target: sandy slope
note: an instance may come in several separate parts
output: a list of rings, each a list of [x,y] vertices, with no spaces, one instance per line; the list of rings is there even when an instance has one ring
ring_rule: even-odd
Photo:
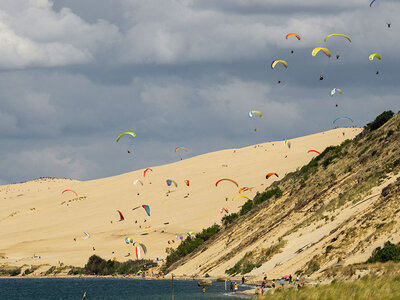
[[[179,243],[175,236],[179,234],[185,235],[188,230],[198,231],[220,221],[221,217],[220,208],[225,206],[231,212],[237,211],[239,206],[247,200],[243,198],[232,201],[232,197],[238,194],[238,188],[230,182],[221,182],[216,188],[215,183],[219,178],[231,178],[237,181],[240,187],[244,186],[255,187],[252,191],[244,193],[250,198],[258,191],[262,191],[276,178],[265,179],[266,172],[277,172],[281,177],[308,162],[314,156],[306,150],[313,149],[320,151],[330,145],[335,145],[358,134],[361,130],[356,128],[342,128],[294,139],[290,150],[282,141],[268,143],[237,149],[224,150],[195,157],[168,165],[152,167],[144,179],[143,169],[113,177],[84,182],[69,180],[40,180],[0,187],[0,263],[27,264],[36,264],[43,263],[56,264],[60,261],[68,265],[83,265],[91,254],[97,254],[105,258],[117,257],[118,260],[126,260],[129,252],[133,258],[134,248],[123,241],[128,236],[147,245],[148,250],[147,258],[165,258],[165,247],[176,247]],[[151,210],[151,217],[147,216],[143,208],[131,209],[148,203]],[[178,184],[178,188],[166,186],[166,179],[174,179]],[[119,222],[118,209],[125,215],[125,221]],[[74,189],[78,195],[68,192],[61,194],[64,189]],[[137,178],[142,179],[144,186],[132,182]],[[84,239],[84,230],[91,234],[90,239]],[[188,188],[184,183],[185,179],[191,180]],[[176,241],[171,246],[167,243],[172,240]],[[42,257],[34,259],[33,254]]]

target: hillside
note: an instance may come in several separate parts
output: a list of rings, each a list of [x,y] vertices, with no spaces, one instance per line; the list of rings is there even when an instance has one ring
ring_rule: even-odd
[[[67,265],[83,266],[93,253],[107,259],[115,258],[121,262],[134,257],[135,249],[124,241],[125,237],[130,237],[135,241],[144,243],[149,250],[145,258],[153,259],[166,257],[166,248],[178,246],[177,234],[185,236],[188,231],[196,232],[215,223],[220,223],[221,217],[220,208],[225,207],[231,212],[238,211],[247,198],[231,199],[239,193],[237,187],[229,182],[223,182],[216,187],[215,182],[222,178],[232,178],[241,186],[254,187],[244,195],[251,197],[279,178],[264,179],[267,172],[277,172],[282,177],[309,162],[315,154],[306,152],[310,149],[324,150],[327,146],[341,144],[345,139],[352,138],[361,132],[360,128],[340,128],[291,140],[290,149],[283,141],[266,143],[239,149],[230,149],[202,155],[167,165],[151,167],[152,171],[148,171],[145,177],[142,170],[103,179],[88,181],[45,179],[0,187],[0,264],[22,265],[27,264],[44,264],[57,265],[60,261]],[[173,179],[179,186],[167,186],[166,179]],[[149,205],[151,213],[148,217],[141,205]],[[125,220],[121,222],[117,209],[123,213]],[[144,184],[134,184],[134,179],[140,179]],[[197,272],[197,266],[184,272]],[[184,180],[190,180],[190,186],[185,185]],[[75,191],[62,193],[66,188]],[[86,236],[84,232],[89,232],[90,238]]]
[[[266,275],[270,278],[277,278],[287,274],[301,273],[313,277],[320,275],[322,271],[332,266],[343,265],[366,261],[376,247],[383,245],[384,241],[389,240],[397,244],[400,240],[399,232],[400,207],[400,173],[400,117],[399,113],[378,129],[370,132],[365,131],[353,140],[348,140],[337,146],[328,148],[307,165],[287,175],[280,181],[276,181],[267,191],[278,188],[282,191],[282,196],[274,196],[268,199],[266,192],[256,196],[253,202],[262,202],[228,225],[194,253],[168,268],[176,274],[208,274],[217,276],[223,274],[228,270],[229,275],[244,274],[258,278]]]

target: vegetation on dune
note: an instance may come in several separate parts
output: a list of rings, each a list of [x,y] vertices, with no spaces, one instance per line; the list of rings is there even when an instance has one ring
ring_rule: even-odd
[[[254,200],[249,200],[243,204],[239,212],[240,213],[233,213],[229,215],[224,216],[221,220],[222,224],[224,225],[228,225],[232,223],[241,216],[243,216],[255,209],[262,203],[270,200],[271,199],[276,199],[282,196],[284,194],[278,186],[275,187],[272,187],[261,193],[257,193],[253,199]]]
[[[215,224],[210,227],[205,229],[201,232],[197,234],[193,237],[189,236],[184,240],[181,243],[176,249],[171,248],[167,248],[166,251],[168,255],[166,259],[166,263],[164,264],[162,268],[165,273],[171,265],[180,259],[186,256],[194,251],[217,233],[220,231],[220,225]]]
[[[0,276],[18,276],[21,272],[21,268],[19,267],[13,267],[4,266],[0,267]]]
[[[257,250],[251,251],[246,253],[243,258],[238,261],[232,268],[226,270],[225,273],[229,275],[246,274],[250,272],[255,268],[258,268],[264,263],[271,259],[277,253],[281,252],[281,249],[285,247],[287,241],[281,239],[277,243],[266,249]]]
[[[349,282],[334,280],[331,284],[323,285],[318,285],[315,287],[302,287],[299,289],[295,288],[287,289],[277,289],[273,294],[268,293],[261,299],[269,299],[282,300],[286,299],[297,300],[313,299],[326,300],[330,299],[341,300],[394,299],[398,299],[398,295],[400,295],[400,275],[391,275],[379,277],[375,276],[366,276],[357,281]]]
[[[390,261],[399,262],[400,260],[400,246],[394,244],[389,241],[385,242],[385,243],[383,248],[379,247],[376,248],[373,252],[371,256],[367,261],[367,263],[384,262]]]
[[[143,260],[145,259],[137,260],[130,260],[125,262],[121,262],[109,260],[107,261],[96,255],[92,255],[89,259],[87,263],[84,268],[73,267],[68,274],[71,275],[85,274],[88,275],[102,275],[125,274],[135,274],[139,271],[144,271],[157,266],[157,264],[151,260]]]
[[[385,111],[378,116],[376,118],[373,122],[367,124],[364,128],[370,131],[373,131],[379,128],[383,125],[394,116],[394,112],[390,110],[389,111]]]

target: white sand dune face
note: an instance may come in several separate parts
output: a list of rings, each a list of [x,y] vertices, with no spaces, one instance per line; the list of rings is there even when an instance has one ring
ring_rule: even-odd
[[[38,180],[21,184],[0,186],[0,263],[10,263],[19,265],[46,263],[54,265],[60,261],[68,265],[83,266],[90,255],[95,254],[107,259],[114,257],[121,261],[134,257],[134,248],[123,241],[126,236],[147,245],[148,252],[145,257],[153,259],[166,257],[165,248],[179,245],[176,235],[180,234],[186,237],[186,232],[191,231],[197,232],[221,220],[220,208],[224,207],[234,213],[248,199],[240,198],[232,201],[232,197],[238,195],[238,189],[233,183],[226,181],[222,182],[216,187],[215,182],[222,178],[232,178],[242,187],[253,187],[253,191],[247,191],[242,194],[251,198],[259,191],[262,191],[277,178],[264,179],[267,172],[277,172],[281,178],[286,174],[307,163],[315,154],[306,152],[311,148],[322,152],[327,146],[340,144],[346,139],[350,139],[362,131],[358,128],[341,128],[291,140],[291,148],[286,147],[283,141],[273,142],[237,149],[224,150],[195,157],[164,166],[149,166],[152,170],[143,177],[143,170],[136,171],[108,178],[83,182],[71,180]],[[133,209],[144,204],[150,205],[151,215],[147,216],[143,208]],[[166,179],[176,180],[178,187],[166,185]],[[124,214],[126,220],[119,222],[118,209]],[[143,187],[140,183],[132,184],[137,178],[143,181]],[[61,192],[66,189],[75,190],[78,196],[71,192]],[[190,180],[190,186],[185,185],[184,180]],[[90,238],[86,238],[85,231],[90,233]],[[173,245],[167,243],[174,240]]]

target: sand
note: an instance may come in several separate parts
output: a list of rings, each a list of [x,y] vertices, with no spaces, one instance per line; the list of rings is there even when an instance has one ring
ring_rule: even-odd
[[[131,237],[135,241],[144,243],[148,249],[148,254],[142,257],[151,259],[166,258],[166,247],[178,247],[179,241],[175,235],[185,235],[189,231],[197,232],[215,223],[220,224],[221,217],[220,208],[225,207],[231,212],[239,211],[240,206],[248,199],[242,198],[232,200],[239,190],[233,183],[225,181],[215,187],[215,182],[222,178],[230,178],[236,181],[240,187],[248,186],[254,188],[242,194],[251,198],[258,192],[262,191],[275,180],[279,179],[274,176],[266,181],[265,173],[276,172],[282,178],[287,173],[293,171],[309,162],[316,154],[306,152],[311,148],[322,152],[327,146],[340,144],[346,139],[350,139],[362,131],[358,128],[340,128],[291,140],[291,148],[286,147],[283,141],[271,142],[243,148],[225,150],[206,154],[162,166],[151,166],[145,177],[142,170],[102,179],[87,181],[56,179],[40,179],[25,183],[0,186],[0,264],[10,263],[14,265],[33,264],[44,264],[57,265],[60,261],[66,265],[83,266],[93,253],[107,259],[115,257],[121,262],[134,257],[135,249],[124,241],[125,237]],[[131,210],[144,204],[150,205],[151,215],[148,216],[143,208]],[[166,179],[174,179],[179,186],[167,186]],[[117,209],[123,213],[125,220],[120,222]],[[135,179],[140,179],[144,184],[133,184]],[[77,194],[70,192],[61,193],[66,189],[73,189]],[[184,180],[190,180],[190,186],[185,185]],[[86,238],[85,231],[90,234],[90,238]]]

